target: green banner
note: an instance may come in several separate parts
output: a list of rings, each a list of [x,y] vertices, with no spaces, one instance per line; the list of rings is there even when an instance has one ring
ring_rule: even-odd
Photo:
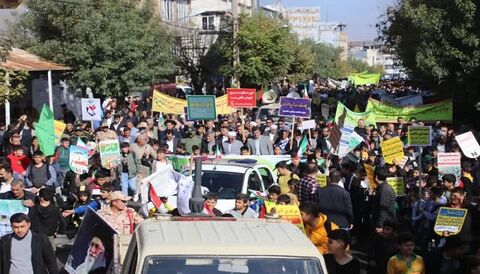
[[[358,120],[360,119],[364,119],[366,125],[373,124],[371,125],[376,125],[376,122],[375,117],[372,112],[368,111],[364,112],[355,112],[350,110],[344,105],[340,102],[338,102],[334,121],[339,125],[339,120],[344,122],[343,123],[343,127],[346,127],[344,126],[355,128],[358,124]]]
[[[45,156],[52,156],[55,152],[55,130],[53,113],[50,108],[44,104],[38,121],[35,125],[35,132],[38,139],[40,148],[42,152],[43,152]]]
[[[380,73],[369,73],[363,72],[361,73],[353,74],[348,76],[348,80],[350,81],[356,86],[366,85],[373,84],[377,85],[380,81],[381,75]]]
[[[386,104],[371,98],[370,97],[366,108],[366,112],[371,112],[375,114],[375,121],[383,123],[396,123],[398,117],[401,117],[408,121],[412,118],[414,118],[420,121],[428,122],[443,121],[452,121],[453,115],[453,105],[451,100],[447,100],[435,103],[408,107],[397,107]]]

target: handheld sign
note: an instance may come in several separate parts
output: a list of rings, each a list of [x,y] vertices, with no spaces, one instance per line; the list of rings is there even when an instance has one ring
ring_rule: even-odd
[[[468,210],[466,209],[453,208],[445,207],[440,207],[435,223],[434,228],[435,233],[441,236],[445,237],[452,236],[458,234],[461,230],[463,226]]]
[[[431,126],[409,126],[408,129],[408,144],[411,146],[431,146],[432,141],[431,134],[432,129]]]
[[[105,140],[107,141],[102,141],[98,143],[101,161],[102,166],[110,170],[112,162],[113,163],[117,164],[121,162],[120,150],[119,141],[117,140]]]
[[[13,232],[12,229],[10,221],[10,217],[14,214],[19,213],[23,213],[28,214],[29,209],[23,205],[23,200],[2,200],[4,199],[0,200],[0,216],[2,216],[2,218],[0,218],[0,236],[4,236],[5,235]]]
[[[102,119],[102,110],[101,106],[100,99],[94,98],[82,98],[81,100],[82,114],[82,120],[87,121],[101,121]]]
[[[265,205],[267,213],[270,214],[275,213],[279,215],[281,219],[291,223],[292,224],[296,226],[301,230],[305,233],[305,231],[300,211],[298,206],[296,205],[277,205],[276,203],[268,201],[265,201]]]
[[[405,185],[403,179],[403,177],[389,177],[385,179],[387,183],[392,186],[393,190],[394,190],[397,197],[404,196],[405,196]]]
[[[466,157],[474,159],[480,156],[480,146],[475,137],[471,131],[468,132],[457,136],[455,138],[459,145],[462,151]]]
[[[321,104],[321,114],[325,119],[329,119],[328,118],[330,114],[329,105],[327,104]]]
[[[457,182],[461,177],[461,154],[459,153],[453,152],[449,153],[439,152],[437,155],[437,162],[439,178],[446,174],[452,174],[456,176]]]
[[[256,106],[256,89],[234,88],[227,88],[227,105],[230,107],[236,107],[255,108]]]
[[[188,116],[190,120],[215,120],[217,117],[215,97],[214,95],[191,95],[187,97],[187,104]]]
[[[279,116],[287,117],[302,118],[311,118],[311,100],[308,98],[298,98],[280,97],[280,101]]]
[[[310,120],[306,120],[302,122],[302,129],[305,130],[310,129],[314,129],[316,127],[316,123],[314,119]]]
[[[400,161],[404,158],[403,144],[400,138],[399,137],[395,137],[385,141],[382,141],[380,145],[382,150],[382,153],[386,163],[393,164],[395,160]]]
[[[84,174],[88,172],[88,156],[89,150],[86,148],[74,145],[70,145],[69,163],[69,168],[77,174]]]

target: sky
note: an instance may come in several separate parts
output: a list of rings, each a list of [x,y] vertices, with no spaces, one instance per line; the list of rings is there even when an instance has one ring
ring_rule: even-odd
[[[395,3],[395,0],[281,0],[282,4],[286,7],[320,7],[321,14],[320,18],[322,22],[329,21],[340,21],[348,26],[345,30],[348,34],[350,41],[369,41],[374,40],[377,36],[377,32],[375,25],[379,20],[380,16],[385,13],[387,7]],[[260,0],[261,5],[273,4],[277,2],[277,0]]]

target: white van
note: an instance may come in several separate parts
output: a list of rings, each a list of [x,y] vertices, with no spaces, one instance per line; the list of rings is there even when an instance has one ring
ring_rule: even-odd
[[[257,274],[271,273],[308,274],[320,274],[327,273],[324,260],[318,250],[298,228],[287,222],[279,220],[221,218],[203,217],[186,217],[170,218],[162,217],[158,219],[150,219],[145,221],[138,227],[133,235],[121,235],[116,238],[115,248],[121,248],[121,243],[127,243],[125,237],[131,237],[125,257],[116,252],[114,264],[123,261],[120,274],[217,274],[234,273]]]

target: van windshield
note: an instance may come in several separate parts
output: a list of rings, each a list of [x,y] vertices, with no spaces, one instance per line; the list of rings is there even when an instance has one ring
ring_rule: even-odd
[[[148,256],[145,261],[142,274],[197,274],[204,273],[215,274],[236,273],[259,274],[282,274],[286,273],[293,274],[323,274],[318,260],[305,258],[280,258],[236,257],[182,257]]]
[[[225,172],[211,171],[203,171],[202,176],[202,187],[207,188],[209,192],[217,193],[219,199],[234,199],[237,194],[242,192],[242,187],[244,179],[244,174],[242,173]]]

